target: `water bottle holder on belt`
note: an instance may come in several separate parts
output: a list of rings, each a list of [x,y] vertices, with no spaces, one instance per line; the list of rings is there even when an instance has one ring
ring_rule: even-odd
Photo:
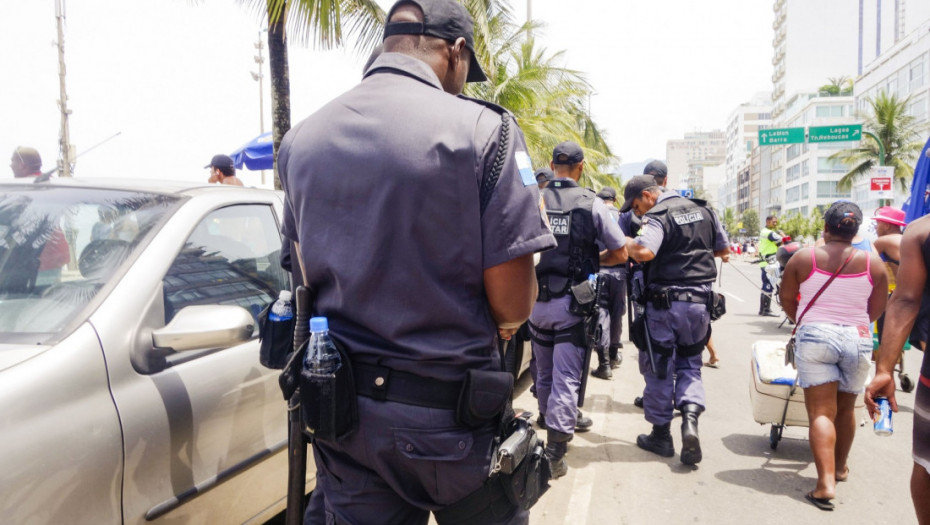
[[[329,441],[339,441],[345,439],[357,430],[359,419],[356,389],[352,362],[344,347],[337,339],[332,339],[340,355],[342,364],[331,378],[322,378],[314,376],[305,368],[301,370],[299,388],[301,419],[304,434],[314,439]],[[305,354],[309,339],[298,352],[299,355]]]
[[[260,363],[267,368],[283,370],[287,362],[289,354],[293,351],[293,335],[296,321],[294,317],[284,321],[269,321],[268,316],[274,303],[270,303],[258,316],[260,346]]]

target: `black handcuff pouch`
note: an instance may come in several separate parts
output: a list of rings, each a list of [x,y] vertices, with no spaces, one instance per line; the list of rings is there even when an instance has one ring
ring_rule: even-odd
[[[478,427],[498,418],[502,413],[512,395],[514,384],[514,379],[511,373],[503,371],[469,369],[463,382],[456,410],[456,419],[459,424],[473,428]]]

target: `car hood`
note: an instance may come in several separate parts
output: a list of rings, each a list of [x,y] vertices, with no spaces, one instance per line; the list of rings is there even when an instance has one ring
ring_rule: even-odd
[[[27,345],[5,344],[0,344],[0,371],[6,370],[43,352],[49,348],[48,346],[38,345]]]

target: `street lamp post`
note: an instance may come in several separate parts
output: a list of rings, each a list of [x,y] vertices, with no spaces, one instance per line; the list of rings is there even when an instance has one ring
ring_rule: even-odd
[[[59,170],[62,177],[72,177],[73,147],[70,142],[69,121],[70,111],[67,106],[68,100],[65,81],[66,77],[66,70],[64,58],[64,32],[63,28],[65,15],[65,9],[64,0],[55,0],[55,14],[57,21],[57,45],[59,64],[60,96],[58,103],[61,115],[60,130],[60,137]]]
[[[260,134],[264,134],[264,123],[263,94],[263,68],[264,58],[263,54],[264,44],[262,40],[262,33],[268,30],[264,29],[258,32],[258,38],[254,45],[259,54],[253,57],[255,62],[258,66],[258,73],[250,71],[252,79],[258,82],[259,88],[259,105],[260,127]],[[261,170],[261,182],[263,186],[266,182],[266,175],[265,170]]]

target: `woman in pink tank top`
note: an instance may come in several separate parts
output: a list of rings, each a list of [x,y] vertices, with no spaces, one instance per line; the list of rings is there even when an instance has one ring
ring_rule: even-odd
[[[810,423],[809,440],[818,475],[817,486],[806,495],[806,499],[822,510],[832,510],[836,481],[844,481],[849,473],[847,461],[856,430],[854,411],[856,398],[861,393],[871,365],[872,342],[870,324],[882,314],[887,298],[887,275],[877,254],[856,249],[851,243],[862,222],[862,212],[856,204],[844,201],[834,203],[824,214],[824,245],[799,252],[789,260],[782,278],[780,296],[783,309],[790,319],[798,322],[796,358],[799,385],[804,389],[805,401]],[[841,266],[841,271],[814,301],[815,296]]]

